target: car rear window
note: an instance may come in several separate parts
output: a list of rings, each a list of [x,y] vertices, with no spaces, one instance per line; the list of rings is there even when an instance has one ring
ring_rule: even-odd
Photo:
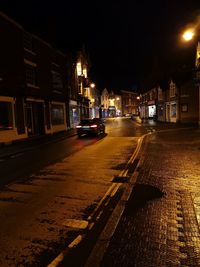
[[[81,123],[81,125],[89,125],[93,123],[93,121],[91,120],[82,120]]]

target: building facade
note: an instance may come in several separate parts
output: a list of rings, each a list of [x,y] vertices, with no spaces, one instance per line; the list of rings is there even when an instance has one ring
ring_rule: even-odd
[[[77,53],[75,58],[69,54],[64,54],[36,36],[27,32],[23,27],[2,13],[0,13],[1,34],[0,53],[1,60],[0,65],[0,143],[6,143],[35,136],[45,135],[67,130],[68,128],[75,127],[82,117],[90,117],[89,104],[90,100],[88,72],[88,63],[85,51],[81,51]]]
[[[122,115],[130,114],[137,115],[139,114],[139,101],[138,94],[134,92],[130,91],[122,90],[120,91],[121,93],[122,111]]]
[[[140,100],[140,118],[155,119],[162,122],[179,123],[198,123],[198,90],[192,78],[191,73],[185,73],[180,75],[176,75],[172,78],[164,85],[158,85],[157,87],[150,90],[141,95]]]

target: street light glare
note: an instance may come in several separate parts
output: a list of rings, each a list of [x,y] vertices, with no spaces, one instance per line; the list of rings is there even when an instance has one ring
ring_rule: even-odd
[[[189,41],[193,39],[194,35],[194,32],[191,30],[187,30],[185,33],[184,31],[183,38],[185,41]]]
[[[93,84],[92,82],[90,85],[91,88],[94,88],[95,86],[94,82]]]

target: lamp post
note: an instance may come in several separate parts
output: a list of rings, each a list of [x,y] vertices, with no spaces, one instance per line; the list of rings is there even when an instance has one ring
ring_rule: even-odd
[[[198,87],[199,97],[198,105],[199,109],[198,120],[198,125],[200,128],[200,43],[199,41],[197,42],[196,51],[195,69],[195,80]],[[196,31],[194,29],[190,28],[183,33],[182,37],[184,41],[189,42],[193,40],[196,35]]]

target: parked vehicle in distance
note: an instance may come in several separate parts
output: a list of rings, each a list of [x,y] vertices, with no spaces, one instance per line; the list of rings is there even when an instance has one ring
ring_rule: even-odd
[[[125,117],[131,117],[132,115],[132,113],[127,113],[126,112]]]
[[[93,118],[95,119],[85,119],[81,120],[80,124],[76,126],[77,133],[78,137],[81,137],[83,135],[93,135],[91,134],[99,135],[105,133],[105,125],[102,120],[103,119],[97,118]]]

